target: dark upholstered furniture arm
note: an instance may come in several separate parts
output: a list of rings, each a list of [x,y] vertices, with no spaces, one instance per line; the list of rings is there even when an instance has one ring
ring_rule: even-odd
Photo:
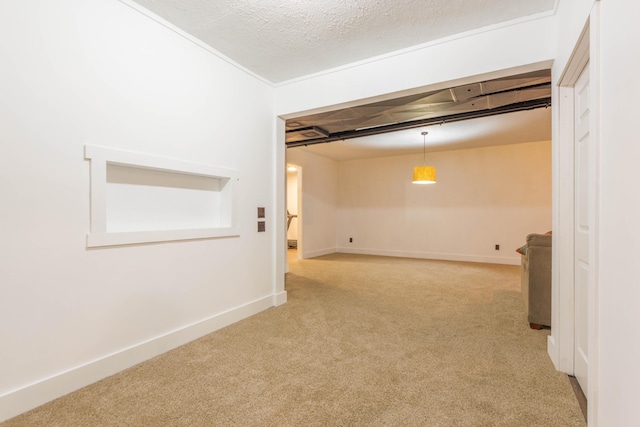
[[[526,254],[522,256],[522,291],[526,306],[529,324],[535,325],[540,325],[551,326],[551,275],[552,253],[552,236],[544,234],[529,234],[526,239],[527,243]]]

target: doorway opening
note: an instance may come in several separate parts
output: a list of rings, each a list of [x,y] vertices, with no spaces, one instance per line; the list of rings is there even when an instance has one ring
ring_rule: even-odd
[[[559,230],[554,236],[552,295],[552,333],[548,340],[549,353],[557,369],[575,376],[577,385],[584,391],[588,421],[597,419],[598,359],[597,346],[598,332],[597,314],[598,278],[598,253],[599,171],[599,115],[598,82],[599,58],[597,44],[592,44],[592,40],[599,40],[598,26],[599,10],[596,4],[575,47],[574,51],[558,82],[557,112],[558,130],[554,151],[555,160],[554,177],[554,229]]]
[[[295,253],[294,259],[300,259],[302,242],[301,223],[301,167],[293,164],[287,164],[286,195],[287,235],[287,250],[290,255],[289,258]]]

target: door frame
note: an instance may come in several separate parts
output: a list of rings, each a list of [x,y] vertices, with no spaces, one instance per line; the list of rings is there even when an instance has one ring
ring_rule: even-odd
[[[275,201],[273,221],[273,246],[274,250],[273,257],[275,272],[272,278],[273,298],[273,305],[278,306],[287,302],[287,293],[285,289],[285,275],[288,271],[287,255],[286,212],[286,157],[284,148],[284,144],[277,143],[273,145],[273,155],[275,160],[273,198]],[[285,141],[285,120],[278,117],[275,124],[274,134],[273,136],[275,141]]]
[[[574,86],[583,69],[588,65],[590,76],[590,131],[595,147],[595,163],[594,226],[594,245],[595,257],[593,269],[594,282],[588,296],[588,339],[589,365],[588,369],[589,387],[587,398],[589,425],[596,425],[598,405],[598,310],[599,286],[598,282],[599,200],[600,175],[599,166],[600,149],[599,124],[599,63],[599,3],[596,2],[578,42],[568,63],[558,80],[558,85],[554,88],[555,102],[554,120],[558,123],[554,131],[553,158],[553,212],[552,329],[551,334],[548,338],[548,352],[556,368],[561,371],[573,375],[574,371],[575,334],[574,275],[574,209],[575,193],[574,176],[575,172],[574,157]]]

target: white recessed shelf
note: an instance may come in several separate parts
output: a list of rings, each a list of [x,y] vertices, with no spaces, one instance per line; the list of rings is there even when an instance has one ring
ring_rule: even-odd
[[[87,247],[94,247],[181,240],[239,236],[236,218],[236,189],[237,175],[235,170],[173,159],[91,145],[85,145],[85,158],[91,162],[91,230],[87,236]]]

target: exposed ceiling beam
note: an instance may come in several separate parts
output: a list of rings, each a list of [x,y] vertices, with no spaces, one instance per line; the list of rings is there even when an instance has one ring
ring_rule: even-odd
[[[539,108],[549,108],[551,105],[551,97],[521,102],[491,109],[467,112],[445,116],[430,118],[399,123],[358,130],[352,130],[335,133],[323,138],[318,138],[301,141],[286,142],[287,148],[320,144],[392,132],[414,128],[435,125],[491,116],[496,115],[521,111],[531,110]]]

